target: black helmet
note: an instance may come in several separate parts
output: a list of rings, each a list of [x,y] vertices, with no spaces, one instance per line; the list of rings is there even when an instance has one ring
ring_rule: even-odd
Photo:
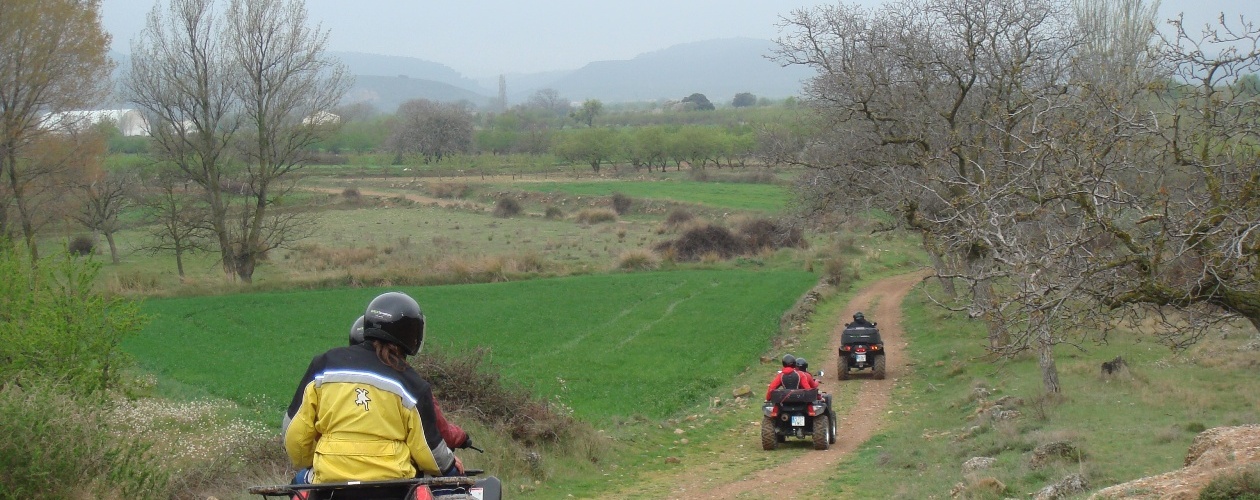
[[[808,363],[805,358],[795,358],[795,367],[800,370],[807,371]]]
[[[353,346],[364,342],[364,316],[361,316],[356,319],[351,328],[349,334],[349,345]]]
[[[859,311],[854,314],[853,318],[854,320],[859,322],[864,321],[864,317],[863,313]]]
[[[795,366],[796,360],[795,356],[789,354],[785,354],[782,359],[782,366],[785,367]]]
[[[377,339],[395,344],[402,348],[407,355],[415,355],[421,350],[424,340],[425,318],[418,303],[411,297],[401,292],[388,292],[378,296],[371,301],[364,315],[364,338]]]

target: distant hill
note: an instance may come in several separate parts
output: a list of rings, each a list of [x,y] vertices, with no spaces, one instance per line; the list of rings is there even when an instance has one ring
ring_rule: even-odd
[[[761,97],[782,98],[798,94],[804,80],[814,74],[809,69],[795,66],[783,67],[765,58],[776,46],[769,40],[742,38],[712,40],[676,45],[662,50],[643,54],[629,60],[594,62],[538,88],[555,88],[561,95],[576,101],[593,98],[609,102],[669,99],[677,100],[696,92],[703,93],[713,102],[729,102],[736,93],[749,92]],[[512,93],[518,103],[537,88],[519,93]],[[508,80],[508,88],[512,89],[512,81]]]
[[[632,59],[591,62],[581,69],[506,75],[509,105],[521,103],[539,89],[554,88],[562,96],[576,102],[591,98],[609,102],[679,100],[693,93],[703,93],[714,103],[729,102],[736,93],[749,92],[759,97],[781,98],[798,94],[804,80],[814,75],[810,70],[800,67],[783,67],[765,58],[776,47],[772,41],[747,38],[730,38],[681,44],[657,51],[642,54]],[[467,101],[479,107],[489,104],[498,92],[497,74],[476,80],[466,77],[447,65],[411,57],[345,52],[329,52],[330,56],[340,59],[357,79],[345,99],[345,103],[368,102],[384,113],[393,113],[399,104],[411,99],[422,98],[444,102]],[[118,62],[114,77],[119,77],[129,64],[128,55],[111,51],[110,56]]]
[[[427,79],[413,78],[402,76],[374,76],[356,75],[354,85],[342,101],[348,103],[367,102],[383,113],[394,113],[400,104],[409,100],[421,98],[441,102],[467,101],[478,107],[487,106],[491,98],[471,90],[446,83]]]

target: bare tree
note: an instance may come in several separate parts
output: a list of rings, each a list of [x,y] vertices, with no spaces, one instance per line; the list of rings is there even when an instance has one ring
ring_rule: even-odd
[[[100,26],[99,2],[88,0],[9,1],[0,5],[0,173],[4,178],[4,188],[0,192],[0,234],[11,234],[8,207],[16,208],[17,221],[33,262],[39,258],[35,236],[40,208],[32,197],[49,184],[47,178],[57,174],[57,170],[46,167],[62,162],[32,161],[29,150],[40,137],[60,132],[45,126],[45,114],[85,108],[108,95],[111,64],[107,56],[109,37]]]
[[[133,47],[132,69],[125,82],[129,97],[148,113],[158,159],[174,165],[202,189],[225,274],[250,282],[258,262],[268,251],[304,235],[303,219],[294,213],[276,213],[271,206],[292,187],[285,182],[305,163],[304,150],[338,124],[330,112],[350,84],[342,67],[322,58],[327,32],[306,27],[307,15],[302,3],[273,0],[234,0],[228,5],[225,23],[218,24],[214,0],[171,0],[165,14],[159,5],[150,13],[148,27]]]
[[[387,143],[396,156],[396,161],[400,161],[405,154],[421,154],[426,162],[439,160],[448,155],[470,151],[473,143],[473,123],[471,114],[468,109],[457,104],[439,103],[423,99],[418,99],[405,102],[399,108],[396,114],[396,122]]]
[[[554,118],[559,117],[567,117],[572,110],[572,105],[569,100],[561,96],[557,90],[550,88],[545,88],[535,92],[529,97],[524,105],[526,107],[545,111]]]
[[[116,264],[120,261],[114,236],[121,228],[119,217],[123,210],[130,206],[133,195],[132,191],[136,184],[135,174],[127,171],[100,171],[82,178],[79,185],[81,205],[78,212],[70,215],[85,227],[103,235],[108,243],[112,262]]]
[[[144,209],[144,216],[150,231],[150,240],[141,247],[152,253],[171,251],[175,256],[178,275],[182,281],[185,277],[184,256],[190,253],[207,250],[209,246],[213,246],[214,232],[208,207],[203,196],[188,192],[186,178],[175,168],[157,168],[142,180],[145,188],[142,195],[138,197],[138,202]]]
[[[302,219],[295,214],[270,213],[269,208],[293,186],[282,182],[306,163],[305,150],[335,129],[340,121],[331,113],[353,82],[343,65],[324,56],[328,33],[318,26],[310,27],[304,2],[293,0],[232,0],[228,9],[224,40],[230,48],[233,66],[239,73],[234,90],[241,103],[246,126],[242,130],[240,145],[245,161],[245,178],[249,188],[248,199],[241,213],[237,247],[234,252],[236,273],[244,281],[249,282],[259,259],[268,252],[302,235]]]
[[[156,5],[148,16],[145,30],[132,44],[131,68],[123,83],[127,97],[145,112],[153,142],[150,152],[160,164],[171,164],[201,189],[225,274],[232,275],[235,270],[234,236],[228,224],[231,197],[223,189],[234,173],[230,164],[232,139],[240,125],[239,103],[232,95],[233,76],[226,53],[218,38],[213,9],[214,0],[171,0],[167,8]]]

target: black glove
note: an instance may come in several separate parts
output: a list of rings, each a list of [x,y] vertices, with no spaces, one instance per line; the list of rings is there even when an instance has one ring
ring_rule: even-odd
[[[465,440],[458,448],[466,449],[472,447],[472,443],[473,443],[472,439],[470,435],[466,434],[466,436]]]

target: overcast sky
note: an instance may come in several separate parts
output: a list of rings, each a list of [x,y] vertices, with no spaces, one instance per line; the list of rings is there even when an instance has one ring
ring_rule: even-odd
[[[445,64],[469,77],[575,69],[593,61],[626,59],[681,43],[720,38],[745,37],[772,39],[778,36],[777,21],[794,9],[827,3],[804,0],[306,0],[311,19],[330,31],[330,50],[409,56]],[[1260,0],[1163,0],[1160,18],[1168,18],[1185,11],[1188,24],[1202,25],[1223,12],[1260,23]],[[143,28],[145,16],[156,2],[149,0],[102,0],[103,25],[114,37],[113,50],[128,52],[131,39]],[[882,0],[857,0],[864,5],[876,8]]]

